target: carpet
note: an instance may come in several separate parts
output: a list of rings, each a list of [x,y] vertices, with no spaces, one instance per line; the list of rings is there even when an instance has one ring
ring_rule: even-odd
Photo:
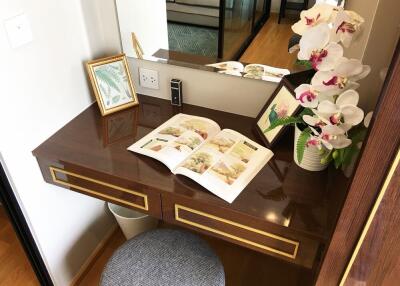
[[[169,50],[176,51],[191,54],[199,55],[216,58],[218,54],[218,30],[210,28],[193,26],[189,25],[173,23],[168,23],[168,28]]]

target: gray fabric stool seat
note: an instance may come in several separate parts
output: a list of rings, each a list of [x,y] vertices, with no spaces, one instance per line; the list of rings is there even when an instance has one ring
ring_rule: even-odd
[[[189,232],[169,229],[157,229],[142,234],[133,238],[122,245],[113,255],[108,262],[102,274],[100,286],[153,286],[157,285],[164,286],[221,286],[225,285],[225,277],[223,267],[219,259],[208,245],[199,237]]]

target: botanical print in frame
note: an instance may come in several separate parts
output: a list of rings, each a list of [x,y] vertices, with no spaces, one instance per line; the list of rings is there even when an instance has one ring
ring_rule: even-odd
[[[255,129],[265,144],[270,147],[275,143],[278,138],[282,133],[287,126],[279,126],[267,132],[264,132],[271,124],[273,121],[296,114],[301,107],[295,97],[294,93],[290,87],[291,85],[286,83],[284,78],[280,83],[277,88],[261,111],[259,115],[257,116]]]
[[[86,66],[95,95],[102,115],[106,115],[118,111],[138,104],[137,96],[130,75],[126,58],[124,54],[120,54],[120,55],[109,57],[87,62]]]

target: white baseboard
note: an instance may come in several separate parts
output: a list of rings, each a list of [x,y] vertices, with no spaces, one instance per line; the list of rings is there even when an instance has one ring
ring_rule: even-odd
[[[104,249],[105,246],[118,229],[118,225],[116,223],[107,233],[104,237],[99,243],[90,255],[85,261],[71,281],[70,285],[73,286],[77,285],[88,271],[100,254]]]

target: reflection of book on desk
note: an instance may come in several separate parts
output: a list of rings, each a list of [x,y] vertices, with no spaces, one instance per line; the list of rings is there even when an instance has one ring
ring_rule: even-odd
[[[157,128],[149,134],[129,147],[128,150],[154,158],[165,164],[173,173],[187,176],[206,188],[214,194],[231,203],[270,159],[274,155],[271,151],[237,132],[229,129],[221,129],[217,123],[207,118],[182,114],[178,114]]]
[[[212,67],[219,69],[218,73],[228,74],[238,76],[242,76],[247,78],[260,79],[267,81],[275,82],[279,82],[284,76],[290,74],[290,71],[286,69],[277,68],[265,65],[259,64],[249,64],[245,66],[241,63],[236,61],[226,61],[228,62],[223,62],[212,64],[206,65]]]

